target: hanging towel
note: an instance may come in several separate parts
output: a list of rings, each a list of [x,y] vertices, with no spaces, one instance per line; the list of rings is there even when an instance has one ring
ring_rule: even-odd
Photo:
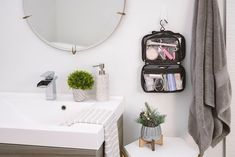
[[[119,143],[118,132],[117,123],[115,118],[115,114],[112,111],[104,109],[84,109],[77,117],[70,121],[65,122],[64,125],[68,125],[69,126],[73,125],[77,123],[81,123],[96,124],[103,125],[104,129],[104,142],[105,140],[104,146],[105,144],[104,149],[105,157],[120,157]]]
[[[189,116],[189,132],[199,147],[200,156],[203,156],[204,152],[210,146],[215,147],[224,137],[230,133],[230,123],[231,117],[230,113],[231,93],[231,86],[229,76],[227,69],[226,56],[225,41],[221,23],[219,9],[217,0],[195,0],[195,4],[193,24],[191,59],[191,79],[193,90],[193,96]]]

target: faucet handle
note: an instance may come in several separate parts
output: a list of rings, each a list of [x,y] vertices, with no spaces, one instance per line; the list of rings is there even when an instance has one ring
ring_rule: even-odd
[[[40,76],[45,78],[47,80],[52,80],[54,78],[55,72],[53,71],[47,71],[41,75]]]

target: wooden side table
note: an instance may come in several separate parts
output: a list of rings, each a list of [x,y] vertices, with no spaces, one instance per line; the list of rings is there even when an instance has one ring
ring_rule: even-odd
[[[139,147],[139,142],[138,140],[125,146],[125,151],[127,156],[130,157],[144,157],[142,156],[151,157],[197,157],[198,153],[196,149],[193,148],[185,142],[182,138],[176,137],[164,137],[164,144],[162,145],[156,145],[156,150],[154,151],[151,150],[151,147],[147,147],[149,146],[147,145],[143,147]]]

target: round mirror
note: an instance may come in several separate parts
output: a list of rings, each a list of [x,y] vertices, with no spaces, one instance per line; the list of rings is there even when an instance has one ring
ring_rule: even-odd
[[[62,50],[66,50],[75,53],[78,51],[84,50],[98,45],[108,38],[115,30],[120,22],[122,17],[124,14],[125,0],[23,0],[23,5],[25,16],[22,18],[26,19],[29,25],[35,34],[41,39],[49,45]]]

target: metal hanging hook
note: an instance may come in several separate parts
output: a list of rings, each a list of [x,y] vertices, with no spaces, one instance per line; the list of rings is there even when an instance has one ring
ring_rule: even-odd
[[[33,15],[29,15],[22,17],[22,19],[26,19],[32,16]]]
[[[77,51],[76,48],[76,44],[74,47],[73,46],[71,51],[73,55],[75,55]]]
[[[165,31],[165,29],[164,25],[169,23],[168,22],[165,18],[164,20],[160,20],[160,24],[161,28],[160,29],[161,31]]]

